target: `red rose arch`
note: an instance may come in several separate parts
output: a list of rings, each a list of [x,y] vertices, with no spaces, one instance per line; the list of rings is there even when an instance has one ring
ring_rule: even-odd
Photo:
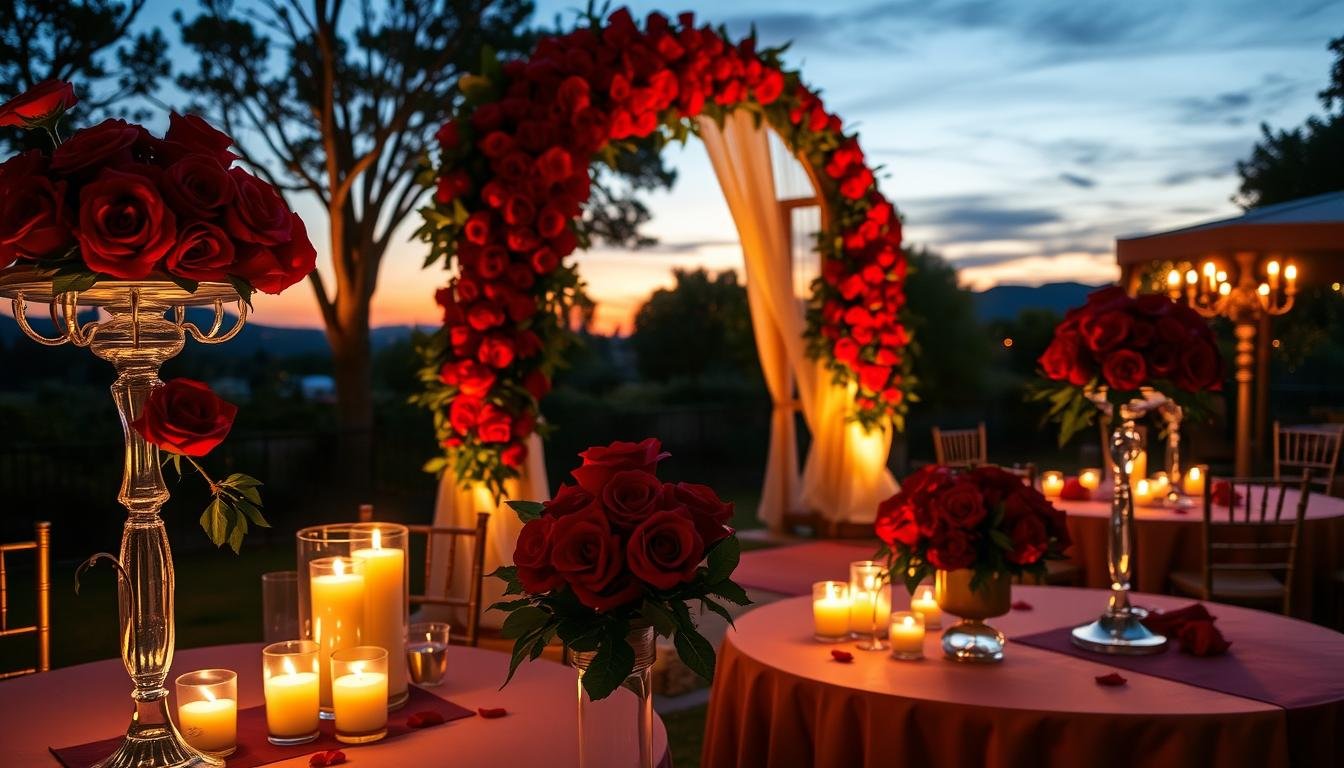
[[[828,216],[818,239],[822,273],[812,286],[806,329],[809,354],[824,361],[838,384],[855,386],[853,416],[867,428],[902,422],[912,381],[907,350],[909,335],[902,321],[906,261],[901,252],[901,222],[894,208],[878,190],[857,139],[794,72],[781,67],[781,49],[757,49],[754,36],[738,41],[684,13],[674,21],[654,12],[640,28],[626,8],[569,33],[541,38],[529,58],[486,63],[482,72],[462,78],[463,101],[437,134],[441,160],[432,178],[436,188],[419,235],[432,246],[428,264],[440,260],[455,273],[435,297],[443,309],[443,328],[422,344],[424,392],[416,399],[434,413],[438,436],[447,453],[427,468],[451,467],[461,481],[483,481],[496,492],[526,459],[526,439],[536,428],[539,400],[549,390],[555,365],[569,336],[568,315],[581,284],[568,257],[585,242],[580,218],[592,186],[590,166],[599,160],[615,167],[619,155],[634,151],[633,139],[652,139],[658,147],[691,134],[698,115],[718,120],[739,109],[759,115],[811,171]]]

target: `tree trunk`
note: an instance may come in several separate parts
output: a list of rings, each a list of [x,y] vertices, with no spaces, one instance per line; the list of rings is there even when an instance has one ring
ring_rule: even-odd
[[[340,327],[327,327],[327,336],[332,352],[334,376],[336,387],[339,436],[336,468],[339,472],[337,484],[352,504],[372,502],[373,480],[373,433],[374,423],[369,322],[369,299],[346,292],[338,295],[336,307]]]

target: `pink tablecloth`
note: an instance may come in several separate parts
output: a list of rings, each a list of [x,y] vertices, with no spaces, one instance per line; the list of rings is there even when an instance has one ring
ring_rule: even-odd
[[[1256,659],[1255,649],[1289,644],[1302,647],[1295,667],[1285,670],[1282,659],[1263,676],[1265,685],[1310,687],[1315,706],[1309,714],[1310,733],[1291,732],[1289,712],[1264,701],[1221,693],[1135,671],[1123,671],[1129,684],[1118,688],[1099,687],[1094,678],[1115,670],[1104,657],[1086,659],[1010,642],[1012,638],[1079,623],[1093,617],[1106,602],[1102,591],[1014,586],[1015,598],[1034,605],[1034,611],[1015,611],[991,622],[1010,637],[1005,662],[987,667],[943,660],[937,631],[929,633],[922,662],[897,662],[880,652],[865,652],[843,645],[855,655],[852,665],[830,661],[829,646],[812,642],[810,596],[781,601],[744,614],[723,643],[710,705],[702,762],[706,766],[815,766],[819,768],[896,765],[1005,768],[1210,765],[1222,768],[1276,768],[1291,765],[1337,765],[1344,753],[1339,734],[1344,725],[1344,635],[1316,626],[1255,611],[1214,604],[1211,609],[1243,658]],[[1137,601],[1166,609],[1186,604],[1186,600],[1142,594]]]
[[[1332,575],[1344,566],[1344,499],[1313,493],[1309,499],[1302,544],[1293,585],[1294,616],[1324,623],[1332,622],[1336,603]],[[1203,560],[1203,547],[1200,529],[1202,510],[1198,507],[1181,511],[1158,507],[1136,507],[1136,589],[1147,592],[1168,592],[1170,574],[1179,571],[1200,572]],[[1082,569],[1085,587],[1108,588],[1110,584],[1106,551],[1106,529],[1110,511],[1110,501],[1056,501],[1056,505],[1067,513],[1070,535],[1075,543],[1069,555]],[[1297,491],[1286,491],[1285,496],[1285,514],[1294,509],[1298,498]]]
[[[447,764],[459,768],[493,768],[503,765],[536,766],[578,766],[576,682],[572,669],[543,660],[523,664],[508,687],[498,690],[507,672],[508,654],[455,646],[450,649],[448,682],[435,692],[469,709],[503,707],[510,713],[499,720],[471,717],[415,732],[392,741],[343,748],[353,764],[363,768],[401,768]],[[0,766],[59,766],[47,748],[91,741],[123,731],[130,715],[129,682],[120,661],[108,660],[0,682]],[[222,666],[239,672],[240,707],[262,705],[260,644],[242,644],[189,650],[178,653],[169,680],[186,670]],[[666,730],[655,714],[655,753],[668,765]],[[307,768],[307,755],[271,764],[283,768]],[[633,694],[618,690],[617,696],[628,696],[629,717],[623,722],[635,723]]]

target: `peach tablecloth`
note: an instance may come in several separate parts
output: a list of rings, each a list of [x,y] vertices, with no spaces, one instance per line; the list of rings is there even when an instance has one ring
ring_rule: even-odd
[[[352,764],[364,768],[408,768],[450,765],[454,768],[495,768],[502,766],[578,766],[575,672],[559,664],[543,660],[523,664],[509,686],[499,691],[507,670],[509,655],[493,651],[455,646],[450,649],[448,681],[434,692],[468,709],[505,707],[509,715],[498,719],[470,717],[409,734],[392,741],[344,748]],[[129,681],[120,661],[108,660],[0,682],[0,767],[59,766],[47,747],[62,747],[99,739],[124,731],[130,714]],[[261,705],[261,644],[241,644],[186,650],[177,654],[169,681],[182,672],[200,668],[221,667],[238,671],[240,707]],[[655,754],[664,756],[661,763],[668,766],[666,730],[655,714]],[[279,768],[308,768],[308,755],[270,764]],[[635,724],[634,695],[622,690],[615,695],[628,696],[629,716],[624,722]]]
[[[1328,624],[1333,620],[1336,602],[1332,578],[1334,573],[1344,567],[1344,499],[1313,493],[1309,498],[1302,543],[1293,584],[1294,616]],[[1158,507],[1139,506],[1135,509],[1137,590],[1148,592],[1168,592],[1170,574],[1179,571],[1200,572],[1203,560],[1203,547],[1201,535],[1202,511],[1199,507],[1181,511]],[[1110,500],[1069,501],[1053,500],[1066,513],[1073,546],[1069,556],[1082,568],[1085,587],[1108,588],[1110,584],[1107,561],[1107,523],[1110,513]],[[1285,514],[1294,509],[1298,498],[1297,491],[1285,491]],[[1214,507],[1214,512],[1226,514],[1225,508]]]
[[[709,768],[740,766],[855,768],[862,766],[914,766],[938,768],[1197,766],[1272,768],[1337,765],[1344,756],[1344,635],[1310,624],[1247,609],[1211,604],[1219,623],[1242,655],[1289,637],[1303,648],[1301,675],[1312,676],[1315,694],[1328,701],[1310,711],[1311,732],[1290,732],[1289,714],[1279,706],[1127,670],[1127,686],[1099,687],[1094,678],[1116,670],[1102,657],[1085,659],[1010,642],[1012,638],[1079,623],[1095,615],[1105,603],[1105,591],[1014,586],[1014,597],[1035,607],[992,620],[1010,639],[1003,664],[983,666],[958,663],[942,659],[937,630],[929,633],[922,662],[899,662],[880,652],[865,652],[843,643],[856,657],[851,665],[830,661],[829,646],[812,641],[810,595],[777,602],[746,613],[723,641],[710,705],[701,764]],[[1190,601],[1140,594],[1135,600],[1151,607],[1172,608]]]

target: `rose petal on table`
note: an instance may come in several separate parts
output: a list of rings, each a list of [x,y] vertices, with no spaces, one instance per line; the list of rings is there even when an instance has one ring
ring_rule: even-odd
[[[835,649],[830,651],[831,655],[835,661],[843,663],[849,663],[853,661],[854,657],[852,653],[841,650]]]
[[[1034,606],[1026,601],[1019,600],[1011,603],[1011,609],[1021,611],[1030,611],[1034,609]]]
[[[345,763],[347,758],[343,751],[339,750],[332,750],[327,753],[327,765],[332,766]]]
[[[320,751],[310,756],[309,762],[309,766],[313,768],[321,768],[327,766],[327,751]]]
[[[445,723],[444,718],[439,712],[427,710],[414,713],[408,717],[407,722],[408,727],[415,729],[423,728]]]
[[[1109,687],[1116,687],[1126,685],[1127,679],[1117,673],[1113,672],[1108,674],[1094,677],[1098,685]]]
[[[495,719],[504,717],[508,714],[506,709],[502,707],[497,708],[478,708],[477,713],[478,711],[479,716],[485,719]]]

